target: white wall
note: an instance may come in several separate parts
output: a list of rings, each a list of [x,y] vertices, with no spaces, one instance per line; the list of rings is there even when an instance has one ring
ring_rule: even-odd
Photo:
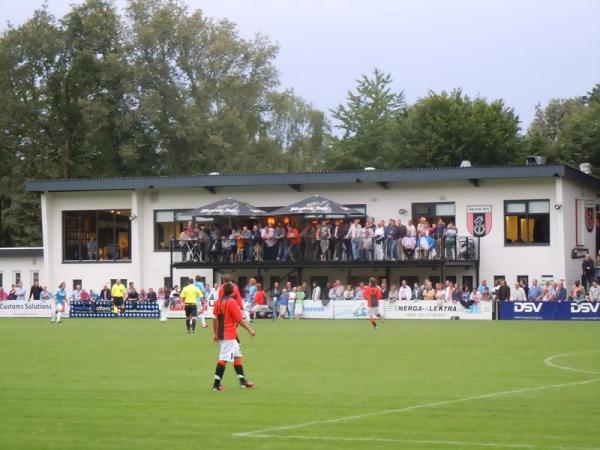
[[[419,183],[392,183],[387,190],[375,184],[330,185],[310,186],[298,193],[287,186],[218,189],[216,196],[202,188],[101,192],[46,193],[42,202],[45,206],[44,243],[49,267],[47,276],[53,285],[64,280],[70,286],[72,279],[82,279],[85,284],[94,289],[111,278],[121,277],[136,282],[137,286],[154,287],[162,285],[164,277],[169,277],[169,252],[154,252],[154,210],[194,208],[230,196],[247,201],[257,206],[283,206],[316,194],[347,204],[367,204],[367,213],[377,219],[395,217],[407,222],[411,215],[412,204],[420,202],[456,202],[456,220],[460,235],[467,235],[466,208],[470,205],[491,205],[493,218],[491,234],[481,239],[481,277],[491,281],[494,275],[504,275],[510,282],[520,275],[532,277],[547,275],[572,279],[580,269],[581,260],[570,261],[571,236],[568,206],[576,196],[591,197],[596,194],[589,191],[582,193],[575,183],[552,177],[544,178],[499,180],[481,180],[478,188],[466,180]],[[128,263],[62,263],[62,210],[130,208],[131,209],[136,218],[132,223],[132,260]],[[551,206],[551,244],[546,246],[505,246],[504,241],[504,200],[548,199]],[[174,282],[178,283],[179,277],[199,274],[212,283],[212,269],[186,270],[174,272]],[[403,269],[396,272],[398,277],[403,274],[423,276],[425,272],[437,273],[418,269]],[[445,270],[450,275],[474,274],[473,270],[460,267]],[[585,236],[590,248],[595,249],[595,236]],[[561,210],[552,208],[556,202],[565,203]],[[312,274],[307,269],[304,274],[307,282]],[[362,273],[370,269],[353,269],[353,273]],[[399,215],[399,209],[407,209],[407,214]],[[266,280],[269,273],[263,273]]]
[[[12,257],[0,257],[0,273],[2,273],[2,282],[0,283],[0,287],[3,287],[7,291],[9,290],[12,284],[15,284],[15,273],[20,272],[24,287],[28,289],[33,283],[33,272],[38,272],[40,277],[40,282],[42,285],[46,282],[43,264],[43,258],[37,257],[10,256]]]

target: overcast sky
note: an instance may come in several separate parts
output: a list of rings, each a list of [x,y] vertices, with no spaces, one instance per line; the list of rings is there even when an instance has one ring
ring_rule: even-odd
[[[471,96],[479,95],[488,99],[502,98],[517,111],[524,129],[531,121],[536,103],[545,104],[549,98],[583,95],[600,81],[600,1],[596,0],[459,0],[375,0],[185,0],[191,9],[201,9],[209,16],[228,19],[236,23],[242,36],[249,38],[259,31],[281,46],[277,64],[284,87],[288,87],[318,108],[326,111],[345,101],[348,90],[353,88],[358,77],[376,67],[392,74],[396,90],[404,90],[409,103],[426,94],[429,90],[438,91],[460,87]],[[41,0],[0,0],[0,23],[23,24],[41,4]],[[75,0],[48,0],[50,11],[58,16],[64,15]],[[126,0],[116,0],[117,6],[124,7]]]

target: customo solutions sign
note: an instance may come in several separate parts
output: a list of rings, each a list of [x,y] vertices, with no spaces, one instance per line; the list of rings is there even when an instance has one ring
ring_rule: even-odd
[[[51,317],[54,303],[50,301],[34,300],[30,301],[18,300],[9,300],[7,301],[0,301],[0,317],[38,317],[47,318]]]

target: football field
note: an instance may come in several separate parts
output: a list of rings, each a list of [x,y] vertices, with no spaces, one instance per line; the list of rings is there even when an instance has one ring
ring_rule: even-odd
[[[547,322],[386,321],[379,330],[373,330],[367,321],[255,321],[256,337],[252,339],[240,329],[246,376],[258,386],[250,390],[238,389],[232,365],[228,365],[224,380],[227,392],[211,392],[217,348],[208,329],[199,329],[196,335],[187,335],[183,321],[71,319],[58,326],[41,319],[2,319],[0,323],[0,448],[7,449],[345,449],[600,449],[600,323]]]

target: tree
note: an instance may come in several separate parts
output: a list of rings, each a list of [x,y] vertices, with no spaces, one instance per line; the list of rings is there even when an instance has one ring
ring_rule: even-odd
[[[355,169],[373,166],[380,168],[389,167],[390,159],[397,153],[398,145],[396,141],[398,129],[405,116],[407,110],[403,92],[395,93],[391,89],[392,80],[391,76],[375,69],[370,76],[363,75],[357,82],[356,92],[348,92],[347,104],[338,106],[332,113],[333,117],[339,122],[338,128],[344,132],[342,138],[335,141],[327,162],[331,168],[346,169]]]
[[[583,162],[590,162],[594,168],[594,172],[600,174],[600,84],[597,84],[586,96],[564,99],[551,99],[545,107],[537,106],[535,118],[528,130],[524,143],[524,151],[529,155],[541,155],[546,157],[548,162],[565,163],[570,164],[576,167]]]
[[[485,99],[477,97],[472,99],[457,89],[450,92],[431,93],[426,97],[422,98],[409,108],[407,119],[403,132],[405,144],[411,165],[421,167],[437,167],[458,166],[462,160],[468,160],[474,165],[510,164],[515,161],[519,144],[519,119],[511,108],[506,107],[502,99],[488,103]],[[398,165],[403,161],[393,160]]]

